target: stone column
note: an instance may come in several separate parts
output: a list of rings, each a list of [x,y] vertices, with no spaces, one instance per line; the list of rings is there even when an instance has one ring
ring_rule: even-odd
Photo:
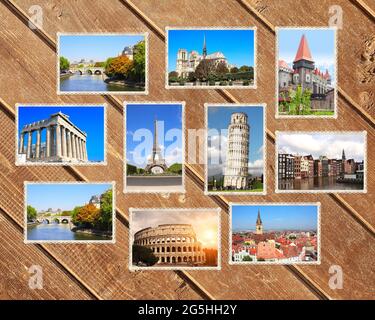
[[[79,139],[79,143],[80,155],[80,159],[83,160],[84,160],[83,149],[82,139],[80,137]]]
[[[51,156],[51,136],[50,127],[46,127],[46,158],[52,157]]]
[[[27,150],[27,159],[30,159],[31,157],[32,140],[32,131],[29,131],[28,134]]]
[[[21,132],[19,140],[20,140],[19,145],[19,152],[20,154],[24,153],[24,139],[25,133],[23,132]]]
[[[77,142],[78,156],[79,160],[82,160],[82,152],[81,145],[80,140],[81,142],[80,137],[77,136]]]
[[[75,136],[73,132],[71,134],[72,153],[72,158],[75,159],[77,158],[76,146],[75,141]]]
[[[57,124],[56,127],[56,155],[57,157],[61,157],[61,131],[60,124]]]
[[[62,146],[62,155],[63,157],[67,157],[67,150],[66,133],[66,129],[65,127],[61,127],[61,130],[62,134],[61,132],[62,142],[61,140]]]
[[[41,137],[41,129],[39,129],[35,132],[37,132],[37,136],[35,152],[35,158],[38,159],[40,158],[40,153]]]
[[[84,149],[84,158],[87,162],[88,159],[87,152],[86,140],[85,139],[83,143]]]
[[[67,156],[68,158],[72,158],[72,153],[71,138],[71,133],[67,128],[66,132],[67,130]]]

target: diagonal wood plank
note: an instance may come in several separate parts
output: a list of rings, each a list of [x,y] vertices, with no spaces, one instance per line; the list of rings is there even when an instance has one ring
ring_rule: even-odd
[[[306,296],[304,297],[309,296],[307,289],[306,290],[305,288],[306,292],[302,291],[301,294],[306,293],[305,294],[304,296]],[[201,194],[202,199],[204,199],[204,202],[207,202],[207,199],[203,198],[203,195]],[[194,202],[196,202],[196,198],[198,197],[195,197],[194,200]],[[200,191],[199,189],[199,193],[202,193]],[[165,202],[164,200],[164,204],[165,206]],[[293,279],[293,277],[290,278]],[[216,92],[215,94],[217,94]],[[311,297],[313,297],[312,295]],[[163,80],[163,79],[162,78],[162,80]],[[189,187],[188,186],[188,188],[189,188]],[[188,190],[188,192],[189,192],[189,191]],[[193,202],[193,201],[192,200],[192,202]],[[154,205],[155,205],[155,204],[154,203]],[[282,270],[281,269],[281,271],[282,271]],[[294,281],[295,281],[295,280],[294,279]],[[298,282],[297,281],[297,283],[298,283]],[[294,295],[294,294],[293,293],[293,295]],[[310,295],[311,295],[311,294],[310,293]],[[301,296],[302,296],[303,295],[301,295]]]

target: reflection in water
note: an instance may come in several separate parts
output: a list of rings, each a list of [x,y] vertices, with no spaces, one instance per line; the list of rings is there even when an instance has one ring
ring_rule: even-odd
[[[59,223],[46,224],[42,224],[30,226],[27,226],[27,240],[110,240],[110,238],[98,236],[98,235],[85,234],[73,232],[70,229],[69,224],[57,224]]]
[[[106,91],[144,91],[144,88],[137,88],[124,85],[120,85],[108,84],[103,80],[102,75],[83,75],[75,74],[65,78],[60,78],[60,91],[68,91],[66,92],[73,91],[99,91],[97,92]]]
[[[282,190],[363,190],[364,187],[363,184],[339,183],[336,182],[336,177],[319,177],[299,179],[279,179],[279,189]]]

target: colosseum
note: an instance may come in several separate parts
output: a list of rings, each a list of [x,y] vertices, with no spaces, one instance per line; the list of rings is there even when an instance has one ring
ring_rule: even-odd
[[[159,260],[156,264],[186,264],[190,265],[195,264],[203,264],[205,261],[205,254],[199,241],[197,241],[196,234],[191,224],[163,224],[153,228],[149,227],[136,232],[134,236],[134,244],[150,248]]]

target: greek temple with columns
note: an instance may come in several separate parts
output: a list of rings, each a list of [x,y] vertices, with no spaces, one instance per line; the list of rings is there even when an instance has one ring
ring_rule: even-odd
[[[58,112],[50,116],[50,118],[25,125],[22,129],[19,136],[19,155],[26,155],[26,161],[37,162],[88,162],[86,142],[87,134],[80,129],[71,122],[68,115]]]

